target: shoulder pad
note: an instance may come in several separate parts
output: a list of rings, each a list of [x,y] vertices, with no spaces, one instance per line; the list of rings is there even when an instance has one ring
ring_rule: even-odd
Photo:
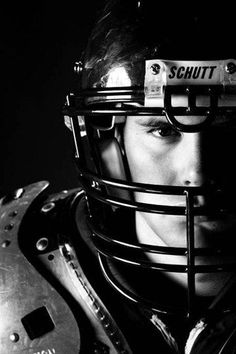
[[[11,195],[0,200],[0,309],[1,316],[0,331],[0,353],[35,353],[56,354],[88,352],[96,352],[116,354],[121,353],[127,354],[131,352],[126,341],[113,318],[87,278],[80,263],[78,255],[71,243],[71,236],[74,231],[73,226],[74,212],[83,194],[81,190],[64,191],[47,197],[43,192],[48,186],[48,182],[39,182],[18,190]],[[78,231],[74,236],[78,239]]]
[[[70,308],[61,296],[34,267],[22,251],[20,232],[22,221],[27,213],[39,196],[48,186],[48,182],[42,181],[19,189],[10,195],[0,200],[0,311],[1,315],[0,336],[0,353],[61,353],[77,353],[80,349],[80,332],[75,318]],[[27,234],[26,241],[26,245],[30,239],[31,234]],[[35,230],[31,230],[32,236]]]

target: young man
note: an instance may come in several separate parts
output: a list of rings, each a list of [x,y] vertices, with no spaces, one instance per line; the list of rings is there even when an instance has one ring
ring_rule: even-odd
[[[68,96],[64,111],[66,123],[73,137],[78,175],[82,190],[65,192],[52,196],[38,196],[47,185],[43,182],[18,190],[14,195],[2,199],[2,253],[1,308],[5,318],[0,333],[2,352],[78,353],[233,353],[236,347],[235,338],[235,234],[236,230],[234,149],[236,101],[236,59],[233,38],[233,20],[215,11],[213,19],[208,12],[185,13],[156,2],[114,0],[108,1],[92,33],[81,62],[76,63],[75,70],[78,76],[74,93]]]

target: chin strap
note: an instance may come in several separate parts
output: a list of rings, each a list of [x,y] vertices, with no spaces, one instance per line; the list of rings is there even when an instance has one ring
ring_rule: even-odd
[[[185,354],[190,354],[191,352],[191,350],[197,338],[200,334],[206,327],[206,323],[202,320],[201,319],[191,331],[187,340],[185,348]]]
[[[170,332],[169,328],[167,326],[157,315],[158,314],[152,314],[151,318],[150,319],[151,323],[157,328],[162,335],[162,336],[167,343],[176,353],[180,353],[177,342],[176,341]]]
[[[222,311],[217,318],[211,317],[213,318],[204,319],[200,320],[192,330],[187,341],[185,349],[185,354],[200,354],[204,353],[219,354],[231,354],[235,352],[236,348],[236,313],[232,312]]]

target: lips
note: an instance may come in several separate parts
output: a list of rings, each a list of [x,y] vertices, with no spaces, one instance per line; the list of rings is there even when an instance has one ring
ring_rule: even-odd
[[[206,217],[201,218],[201,217],[195,221],[194,224],[196,226],[202,227],[215,232],[226,232],[230,227],[231,229],[232,225],[231,226],[224,220],[217,220],[209,219]]]
[[[208,230],[208,231],[220,234],[225,234],[232,233],[232,231],[236,232],[236,213],[226,209],[220,211],[215,209],[216,210],[211,209],[211,213],[207,215],[203,215],[195,216],[194,219],[194,226],[197,227]]]

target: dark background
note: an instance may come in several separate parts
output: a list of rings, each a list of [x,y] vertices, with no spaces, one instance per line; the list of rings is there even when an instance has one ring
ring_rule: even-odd
[[[41,180],[48,180],[50,184],[49,191],[53,192],[77,186],[76,173],[73,162],[70,137],[63,123],[63,117],[61,111],[66,97],[73,85],[74,74],[73,70],[74,62],[78,60],[84,47],[99,9],[103,3],[103,0],[88,0],[84,1],[78,0],[74,6],[70,3],[55,7],[38,4],[18,6],[12,3],[6,6],[0,17],[0,24],[1,78],[0,82],[1,92],[0,147],[1,166],[0,173],[0,196],[7,193],[16,188]]]

